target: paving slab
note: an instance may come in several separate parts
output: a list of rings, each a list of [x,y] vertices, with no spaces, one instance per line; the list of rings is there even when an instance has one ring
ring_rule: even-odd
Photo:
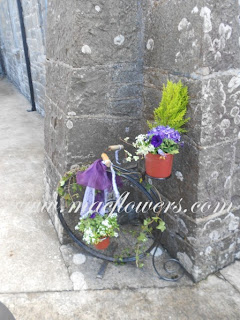
[[[187,285],[193,285],[192,281],[186,273],[178,282],[170,282],[159,279],[153,268],[152,261],[152,256],[150,255],[143,260],[144,264],[143,268],[137,268],[135,262],[125,264],[121,265],[112,263],[108,263],[103,279],[98,279],[97,275],[103,262],[102,260],[89,255],[83,250],[76,245],[72,244],[62,245],[61,250],[71,278],[74,284],[81,287],[81,281],[83,281],[82,286],[87,289],[95,290],[112,289],[124,289],[129,288],[133,289],[144,288],[154,288],[172,286],[172,287]],[[164,262],[170,258],[167,252],[162,248],[163,254],[160,256],[155,258],[157,268],[161,275],[165,276],[169,276],[164,270]],[[181,275],[183,271],[179,270],[179,275]],[[169,267],[176,268],[177,266],[173,265]],[[83,274],[84,278],[79,275]]]
[[[228,282],[230,282],[239,292],[240,294],[240,261],[234,261],[236,262],[227,267],[221,270],[220,272]]]
[[[0,162],[1,195],[0,202],[0,292],[20,292],[66,290],[71,290],[73,286],[59,248],[60,246],[53,226],[47,214],[32,205],[37,203],[41,206],[43,191],[43,162],[44,158],[43,135],[43,118],[35,112],[29,114],[26,110],[30,108],[29,102],[6,80],[0,80],[0,88],[2,119],[0,127],[1,133],[1,142],[0,149],[1,153]]]
[[[176,320],[238,320],[240,313],[240,296],[236,294],[236,290],[228,283],[211,275],[208,279],[193,287],[184,286],[175,288],[154,288],[132,290],[128,289],[116,290],[88,290],[69,292],[17,294],[13,295],[8,294],[0,295],[0,299],[9,309],[17,319],[26,320],[95,320],[93,319],[104,320],[163,320],[167,319]]]

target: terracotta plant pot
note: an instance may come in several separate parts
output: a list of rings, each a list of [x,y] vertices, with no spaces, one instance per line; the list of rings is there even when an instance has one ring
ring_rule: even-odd
[[[151,177],[156,178],[166,178],[170,176],[172,171],[173,158],[173,154],[168,154],[167,153],[165,157],[160,156],[160,155],[148,153],[145,157],[145,164],[146,174]]]
[[[103,238],[98,244],[95,244],[95,248],[99,250],[102,250],[107,249],[110,243],[110,239],[109,237],[105,237],[107,238]]]

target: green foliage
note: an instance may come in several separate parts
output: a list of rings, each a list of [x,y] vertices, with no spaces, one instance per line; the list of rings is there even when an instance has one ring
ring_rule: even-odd
[[[146,184],[145,182],[145,188],[149,193],[152,187],[152,185],[151,184],[147,182]]]
[[[145,265],[142,263],[140,263],[140,256],[144,251],[144,247],[141,246],[141,243],[145,243],[148,240],[147,235],[151,235],[153,230],[153,227],[151,226],[154,222],[156,224],[155,228],[161,231],[162,232],[164,232],[166,228],[165,223],[159,216],[154,216],[156,217],[151,217],[144,219],[143,224],[141,228],[142,229],[138,237],[137,236],[137,241],[135,250],[136,260],[136,266],[140,268],[141,268]]]
[[[169,154],[178,154],[179,152],[179,145],[172,140],[170,139],[164,139],[160,147],[161,147],[161,149],[164,153]]]
[[[89,165],[85,165],[81,167],[78,167],[70,171],[66,172],[58,184],[57,191],[60,196],[64,198],[66,206],[68,207],[79,197],[79,193],[82,191],[83,187],[76,182],[76,175],[78,171],[82,171],[86,169]]]
[[[187,110],[187,106],[189,99],[188,92],[188,88],[182,84],[182,82],[175,83],[168,81],[166,87],[164,84],[163,89],[162,99],[159,105],[159,107],[154,110],[154,123],[148,122],[150,129],[159,125],[168,126],[180,132],[186,132],[187,130],[181,127],[188,122],[190,118],[185,118]]]

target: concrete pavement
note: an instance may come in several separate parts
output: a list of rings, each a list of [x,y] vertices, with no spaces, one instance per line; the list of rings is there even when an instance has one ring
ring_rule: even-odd
[[[0,301],[6,305],[17,320],[43,320],[134,319],[178,319],[182,320],[189,319],[193,320],[204,319],[240,319],[240,262],[237,262],[196,285],[186,275],[179,283],[170,283],[158,279],[148,258],[143,269],[136,269],[135,265],[129,264],[122,266],[109,264],[103,281],[95,278],[101,264],[101,260],[88,256],[73,244],[60,246],[53,225],[45,212],[33,206],[37,203],[41,203],[43,191],[43,118],[35,112],[31,113],[25,111],[30,108],[28,101],[4,78],[0,83],[0,105],[2,113],[0,127],[1,138],[0,151],[0,177],[1,181],[0,218]],[[168,253],[164,253],[158,260],[159,267]]]

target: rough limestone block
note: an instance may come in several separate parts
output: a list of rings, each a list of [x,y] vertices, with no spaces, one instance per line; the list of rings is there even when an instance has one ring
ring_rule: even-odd
[[[117,119],[105,116],[105,118],[86,117],[82,118],[77,118],[73,117],[69,119],[68,140],[68,145],[69,161],[71,164],[82,163],[94,160],[100,157],[101,153],[110,145],[120,143],[120,137],[128,136],[133,137],[139,129],[140,123],[139,121],[132,119]]]
[[[59,64],[61,63],[49,61],[47,59],[46,68],[46,96],[48,97],[57,104],[59,108],[66,112],[66,110],[68,91],[69,83],[71,79],[71,75],[72,69],[67,66]]]
[[[239,13],[239,6],[236,0],[234,3],[230,0],[222,2],[208,1],[191,1],[177,0],[169,2],[160,2],[154,1],[149,4],[146,27],[145,37],[146,49],[146,62],[148,66],[177,71],[187,74],[205,75],[220,70],[224,71],[233,68],[238,68],[240,56],[235,54],[236,47],[238,47],[239,32],[239,27],[237,22]]]
[[[230,143],[223,144],[202,149],[199,156],[199,169],[198,192],[198,199],[203,202],[208,201],[214,206],[217,202],[221,202],[223,205],[223,202],[230,203],[232,195],[232,180],[233,176],[234,156],[234,146]],[[212,210],[211,208],[205,211],[202,215],[200,212],[198,216],[211,214]]]
[[[49,61],[47,62],[47,89],[46,94],[68,115],[86,115],[90,114],[95,115],[109,114],[122,116],[125,115],[140,117],[141,109],[141,93],[142,95],[141,79],[138,75],[135,80],[131,74],[131,70],[136,70],[136,64],[127,65],[119,64],[111,66],[103,66],[85,67],[78,69],[72,69],[65,65]],[[123,84],[123,76],[126,76],[126,82]],[[59,95],[56,93],[60,89]]]
[[[68,139],[67,132],[68,132],[67,125],[67,120],[65,115],[54,103],[47,99],[46,110],[45,109],[46,114],[45,121],[45,131],[44,129],[45,137],[45,149],[54,166],[56,167],[59,172],[63,173],[66,171],[66,167],[67,159],[66,159],[68,147],[67,144]]]
[[[169,2],[149,2],[146,25],[145,38],[145,44],[146,48],[145,53],[145,62],[147,66],[178,72],[192,73],[195,68],[198,69],[202,64],[201,48],[202,36],[203,20],[200,15],[201,6],[204,6],[204,1],[198,1],[197,5],[198,9],[198,14],[191,13],[196,5],[195,1],[175,1],[177,0]]]
[[[87,65],[104,64],[113,63],[111,61],[120,62],[136,60],[138,55],[139,39],[138,33],[140,27],[137,0],[130,4],[127,0],[118,1],[117,3],[112,0],[100,2],[96,9],[96,4],[86,1],[72,1],[71,6],[66,6],[65,1],[59,1],[56,9],[53,2],[49,2],[49,20],[48,29],[53,31],[48,33],[48,40],[47,57],[60,60],[75,67],[81,67]],[[69,27],[67,31],[65,27],[67,23]],[[65,24],[60,23],[64,20]]]
[[[139,46],[141,22],[139,19],[139,10],[137,1],[130,2],[126,0],[121,0],[116,3],[114,0],[108,0],[103,2],[99,2],[98,7],[93,3],[88,3],[86,6],[86,1],[78,3],[74,28],[75,28],[75,34],[77,35],[72,52],[73,54],[73,66],[79,67],[83,65],[102,64],[107,64],[110,62],[117,62],[132,61],[136,60],[139,54]]]
[[[239,91],[240,85],[240,78],[238,74],[233,75],[204,80],[202,87],[202,97],[201,102],[202,118],[201,139],[200,141],[202,145],[208,145],[228,141],[236,140],[240,131],[239,99],[240,95]]]
[[[58,60],[62,61],[71,65],[72,57],[69,56],[69,52],[73,46],[74,40],[73,32],[74,26],[74,13],[76,13],[76,0],[72,0],[70,5],[66,5],[66,2],[62,0],[58,1],[57,6],[55,0],[49,0],[48,3],[48,15],[47,19],[48,31],[46,34],[46,53],[47,59]]]

